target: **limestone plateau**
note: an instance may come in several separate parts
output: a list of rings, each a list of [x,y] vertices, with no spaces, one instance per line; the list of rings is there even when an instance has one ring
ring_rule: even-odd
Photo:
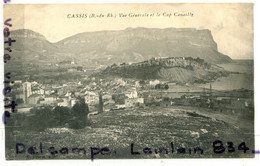
[[[191,28],[168,28],[164,29],[146,28],[128,28],[124,30],[114,31],[106,31],[88,32],[80,33],[62,40],[58,42],[54,43],[49,42],[44,36],[36,32],[26,29],[12,31],[11,36],[13,38],[17,41],[14,45],[13,49],[15,54],[19,55],[18,59],[34,61],[42,60],[45,62],[59,63],[65,60],[69,60],[74,59],[74,62],[84,66],[95,67],[102,65],[108,66],[117,63],[140,62],[157,57],[189,57],[202,59],[206,62],[212,64],[227,63],[232,62],[231,58],[219,52],[217,46],[210,31],[206,29],[202,30],[198,30]]]

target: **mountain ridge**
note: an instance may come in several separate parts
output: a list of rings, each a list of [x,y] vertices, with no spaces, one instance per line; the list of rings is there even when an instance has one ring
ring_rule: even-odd
[[[218,51],[217,44],[214,40],[210,30],[206,29],[200,30],[193,28],[167,28],[163,29],[155,28],[147,28],[140,27],[136,28],[127,28],[122,30],[87,32],[83,32],[66,38],[54,43],[49,42],[42,34],[28,29],[22,29],[10,31],[10,36],[19,41],[14,46],[13,50],[19,50],[19,53],[23,52],[30,53],[32,49],[35,54],[48,58],[53,58],[58,62],[64,60],[73,59],[81,65],[84,65],[92,67],[103,65],[110,65],[114,63],[131,62],[139,62],[156,57],[191,57],[204,59],[206,62],[214,64],[232,62],[231,58],[223,54]],[[23,55],[27,57],[32,55]]]

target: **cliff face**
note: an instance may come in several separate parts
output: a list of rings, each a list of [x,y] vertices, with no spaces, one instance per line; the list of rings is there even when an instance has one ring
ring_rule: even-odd
[[[19,61],[23,60],[23,64],[32,63],[38,63],[41,65],[52,63],[57,63],[68,60],[74,59],[76,63],[85,67],[97,67],[101,65],[111,65],[115,63],[132,62],[141,62],[156,57],[190,57],[203,59],[208,63],[214,64],[231,62],[232,61],[229,57],[218,52],[217,46],[209,30],[183,29],[170,28],[164,29],[134,28],[129,28],[119,31],[110,31],[88,32],[78,34],[65,39],[56,43],[51,43],[46,40],[44,36],[36,32],[26,29],[11,31],[10,38],[17,40],[12,46],[13,53],[11,54]]]
[[[13,38],[17,39],[21,38],[26,38],[24,39],[32,38],[30,39],[34,38],[37,39],[46,40],[44,36],[39,33],[33,31],[28,29],[21,29],[12,31],[11,30],[10,37]]]
[[[33,56],[37,55],[41,55],[45,51],[48,55],[57,51],[56,46],[48,41],[47,41],[45,37],[39,33],[32,31],[28,29],[21,29],[19,30],[11,31],[10,33],[10,37],[15,40],[17,41],[15,43],[14,41],[12,48],[14,51],[14,53],[19,52],[20,56],[24,56],[30,58],[30,57],[32,53],[34,54]]]
[[[224,63],[232,61],[229,57],[218,52],[217,44],[213,39],[211,32],[208,30],[184,29],[168,28],[164,29],[132,28],[128,28],[121,31],[105,31],[81,33],[58,42],[56,45],[61,50],[71,53],[82,59],[88,59],[85,63],[94,64],[107,64],[127,62],[140,62],[155,57],[191,57],[195,58],[199,57],[209,63]]]

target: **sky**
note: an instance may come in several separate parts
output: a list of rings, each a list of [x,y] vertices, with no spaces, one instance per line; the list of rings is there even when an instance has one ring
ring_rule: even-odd
[[[129,27],[166,28],[172,27],[179,28],[185,28],[208,29],[212,32],[213,37],[217,44],[220,52],[229,56],[233,59],[253,59],[253,38],[254,34],[253,27],[253,4],[249,3],[238,3],[210,4],[203,3],[199,4],[79,4],[71,5],[73,4],[29,5],[25,5],[9,4],[4,6],[4,17],[12,19],[13,26],[9,30],[22,29],[30,29],[43,35],[51,42],[56,42],[76,34],[83,32],[88,32],[106,30],[122,30]],[[114,18],[105,17],[101,18],[68,18],[68,15],[77,14],[85,14],[89,15],[93,14],[97,15],[102,14],[106,17],[108,13],[112,13],[114,15],[118,15]],[[149,15],[154,13],[154,16],[146,17],[119,17],[120,12],[127,15],[132,13],[139,14],[143,14],[147,13]],[[182,14],[186,14],[189,16],[174,16],[174,13]],[[156,16],[158,12],[161,16]],[[162,16],[164,12],[166,15]],[[190,16],[192,12],[193,16]]]

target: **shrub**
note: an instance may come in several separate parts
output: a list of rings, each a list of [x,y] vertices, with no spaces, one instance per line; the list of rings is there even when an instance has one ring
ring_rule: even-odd
[[[55,119],[52,112],[52,107],[50,106],[42,106],[44,107],[37,108],[33,108],[30,110],[30,114],[32,115],[26,117],[24,124],[24,127],[29,130],[33,130],[40,131],[44,130],[47,128],[53,127],[57,124],[55,124]]]
[[[23,123],[25,129],[27,130],[42,131],[48,128],[59,127],[63,127],[67,125],[68,124],[70,128],[76,129],[80,129],[85,127],[86,126],[91,124],[88,120],[87,116],[89,112],[88,106],[85,102],[85,99],[79,97],[76,103],[71,109],[67,107],[63,107],[59,106],[55,107],[44,105],[46,106],[32,108],[29,115],[27,115]]]
[[[70,128],[77,129],[83,128],[87,125],[89,124],[87,116],[89,112],[89,110],[88,106],[85,102],[85,99],[80,97],[78,97],[77,100],[76,104],[72,107],[71,111],[72,117],[72,119],[71,119],[69,124]]]

